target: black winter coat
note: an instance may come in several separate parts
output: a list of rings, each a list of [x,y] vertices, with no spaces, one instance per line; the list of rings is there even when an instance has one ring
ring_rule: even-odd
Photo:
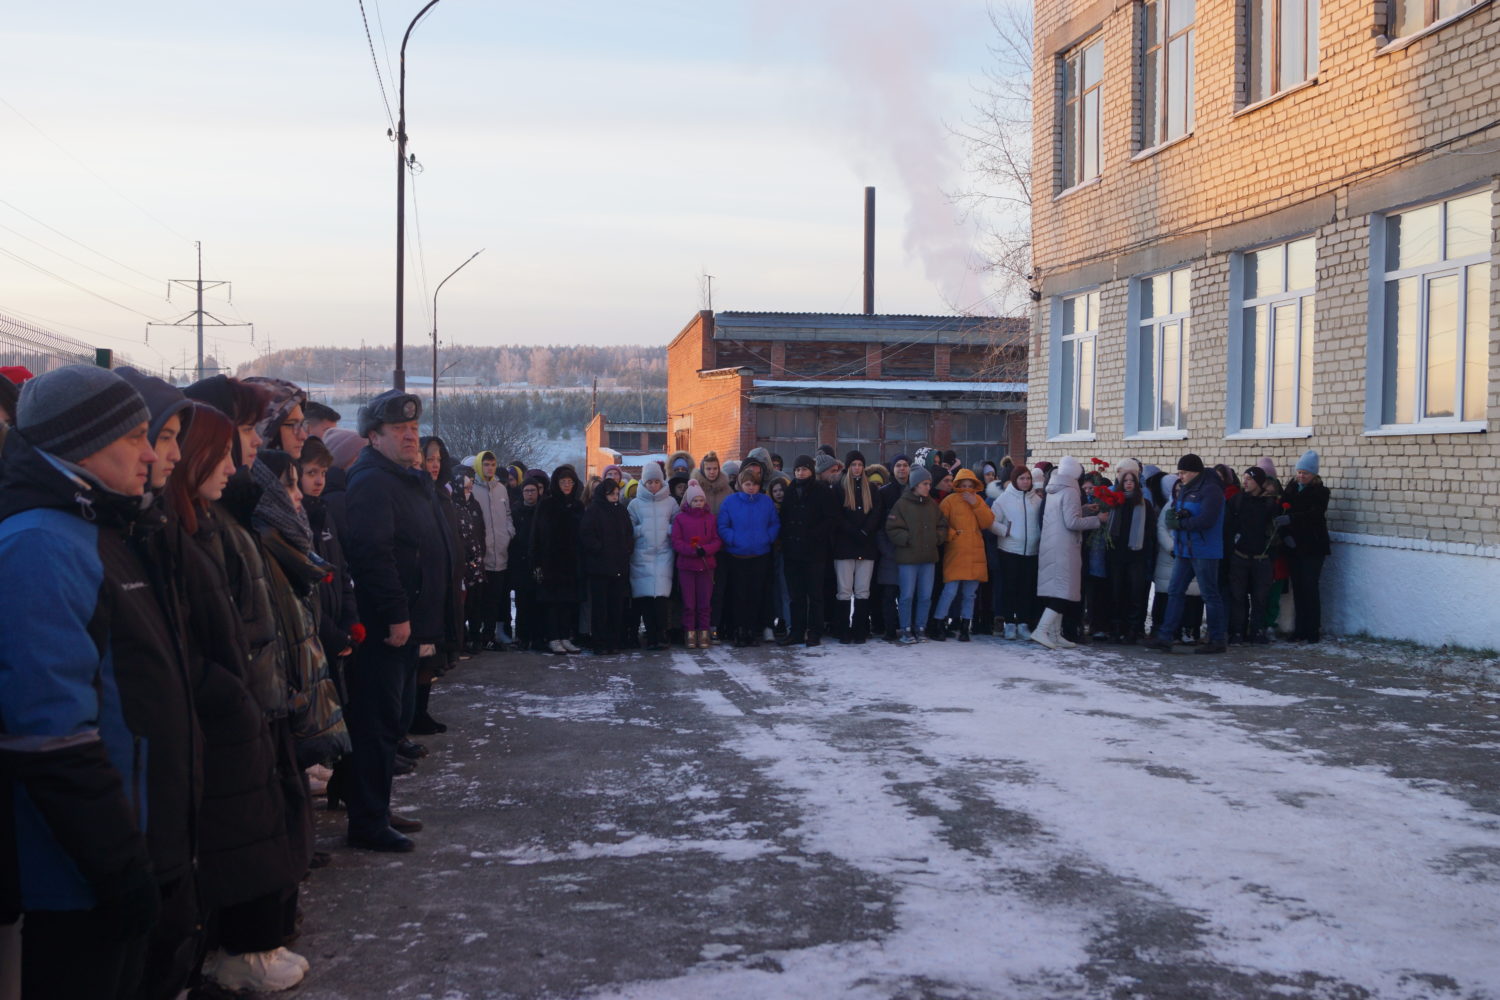
[[[533,564],[532,543],[538,505],[527,507],[523,501],[511,507],[512,521],[516,531],[509,545],[507,567],[512,573],[513,586],[519,588],[528,584],[535,585],[532,576]]]
[[[832,555],[835,560],[875,560],[879,554],[875,534],[882,526],[882,511],[875,490],[871,489],[871,501],[868,509],[864,508],[862,491],[856,481],[854,492],[855,507],[851,509],[844,505],[844,489],[841,483],[833,486],[832,492],[838,515],[834,525]]]
[[[1315,484],[1304,487],[1294,481],[1283,493],[1283,503],[1287,505],[1285,512],[1290,516],[1291,523],[1282,529],[1282,538],[1295,539],[1290,553],[1293,557],[1309,555],[1324,556],[1331,554],[1331,542],[1326,517],[1331,494],[1326,486]]]
[[[366,626],[369,642],[383,641],[392,625],[410,622],[413,643],[441,642],[446,634],[446,612],[454,562],[446,520],[437,506],[431,478],[420,468],[403,468],[367,445],[349,471],[347,498],[348,553],[361,622]]]
[[[620,503],[607,501],[604,497],[605,486],[601,483],[595,490],[593,500],[582,516],[579,532],[579,545],[585,573],[590,576],[601,576],[628,580],[630,572],[630,560],[634,545],[634,532],[627,508]]]
[[[343,527],[339,520],[342,515],[342,505],[331,506],[321,497],[304,497],[303,503],[312,533],[313,548],[319,557],[331,566],[333,579],[319,584],[319,598],[322,613],[319,620],[319,638],[329,662],[333,664],[341,652],[352,645],[351,628],[359,621],[352,580],[342,542]]]
[[[485,571],[484,566],[486,538],[482,511],[478,503],[471,495],[466,498],[460,489],[454,489],[453,502],[458,518],[458,526],[463,568],[463,578],[466,585],[471,588],[481,586],[485,581]],[[519,523],[516,531],[519,535]]]
[[[1281,512],[1276,497],[1263,495],[1252,496],[1241,491],[1226,502],[1226,540],[1233,551],[1250,556],[1267,556],[1273,552],[1276,534],[1273,519]]]
[[[538,599],[550,603],[568,603],[581,601],[579,530],[584,510],[577,496],[582,485],[575,485],[573,495],[565,496],[557,491],[556,484],[558,476],[554,475],[553,485],[546,496],[538,503],[532,535],[533,573],[538,574]]]
[[[781,527],[778,540],[785,561],[800,564],[816,562],[827,558],[832,509],[829,486],[810,476],[806,479],[795,479],[786,487],[785,496],[779,512]]]

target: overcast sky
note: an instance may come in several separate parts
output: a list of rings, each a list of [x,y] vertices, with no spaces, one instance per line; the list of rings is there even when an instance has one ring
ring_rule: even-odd
[[[430,288],[479,247],[486,251],[441,292],[441,339],[459,343],[666,343],[701,305],[701,273],[711,273],[715,309],[859,311],[861,303],[863,185],[879,188],[877,307],[882,312],[942,313],[983,306],[988,287],[971,272],[975,240],[942,195],[959,184],[957,147],[944,126],[961,120],[989,57],[984,0],[681,0],[506,2],[443,0],[417,28],[408,47],[408,136],[422,171],[407,188],[420,216],[421,257],[410,212],[406,336],[424,341],[430,329]],[[164,279],[193,277],[193,239],[204,242],[205,277],[233,280],[234,306],[211,292],[207,307],[226,320],[254,320],[256,345],[242,329],[211,338],[235,362],[271,345],[390,343],[394,324],[395,153],[357,0],[224,2],[72,0],[7,8],[0,77],[0,311],[152,361],[179,363],[192,331],[152,330],[150,348],[141,345],[147,315],[173,321],[192,308],[188,289],[162,299]],[[399,36],[422,0],[364,0],[391,107]]]

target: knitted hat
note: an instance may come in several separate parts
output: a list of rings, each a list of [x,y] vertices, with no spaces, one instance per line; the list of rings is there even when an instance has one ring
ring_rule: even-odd
[[[660,480],[665,480],[660,464],[652,462],[646,464],[642,470],[639,481],[643,483],[653,479]]]
[[[1267,477],[1274,478],[1277,476],[1275,465],[1269,457],[1262,457],[1257,461],[1256,465],[1263,470]]]
[[[1188,471],[1201,473],[1206,469],[1201,458],[1197,454],[1189,453],[1182,456],[1179,460],[1177,467],[1178,471]]]
[[[32,376],[28,370],[21,366],[5,366],[0,368],[0,408],[9,418],[14,418],[19,396],[19,386]]]
[[[324,431],[322,436],[323,442],[333,456],[335,464],[340,468],[347,469],[356,461],[365,444],[365,440],[357,434],[345,428],[333,427]]]
[[[845,457],[844,462],[846,469],[856,461],[865,463],[865,458],[859,450],[855,449],[848,452]]]
[[[1307,472],[1314,475],[1319,474],[1319,456],[1317,452],[1313,450],[1306,450],[1298,460],[1295,467],[1296,471],[1301,472]]]
[[[907,462],[909,466],[912,464],[909,456],[903,453],[904,454],[898,454],[892,457],[888,464],[891,469],[894,470],[896,464],[903,461]]]
[[[916,466],[912,468],[908,482],[908,488],[913,490],[922,483],[932,481],[932,473],[922,466]]]
[[[818,470],[814,460],[810,455],[798,455],[794,461],[793,466],[794,471],[798,468],[807,468],[815,473]]]
[[[154,444],[162,428],[173,415],[180,415],[181,431],[185,431],[192,414],[193,401],[187,398],[181,390],[159,378],[141,373],[134,368],[124,367],[114,371],[135,389],[146,403],[151,415],[148,428],[148,437]]]
[[[357,423],[359,436],[364,438],[387,423],[406,422],[420,419],[422,408],[420,397],[394,389],[390,389],[374,397],[359,408]]]
[[[56,369],[27,381],[19,393],[15,426],[30,444],[65,461],[74,462],[92,455],[150,420],[150,412],[140,394],[115,372],[90,365],[73,365]]]
[[[1127,457],[1118,462],[1115,469],[1117,477],[1127,471],[1131,471],[1135,472],[1138,478],[1141,476],[1142,468],[1140,464],[1136,459]]]
[[[704,497],[706,501],[706,495],[701,485],[695,480],[689,480],[683,499],[683,506],[690,506],[695,497]]]
[[[820,453],[832,458],[837,456],[832,446],[827,444],[819,444],[817,451]]]
[[[625,477],[623,468],[619,465],[615,464],[611,464],[604,467],[601,474],[601,478],[611,478],[609,473],[614,472],[619,473],[620,479],[623,483]]]
[[[828,454],[820,452],[815,460],[815,472],[819,477],[839,464],[837,460]]]
[[[1258,486],[1263,486],[1267,477],[1265,471],[1257,465],[1249,467],[1245,470],[1244,474],[1252,477],[1256,482]]]

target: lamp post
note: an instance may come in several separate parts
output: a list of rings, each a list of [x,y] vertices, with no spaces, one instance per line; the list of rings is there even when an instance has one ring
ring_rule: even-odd
[[[395,349],[395,368],[393,372],[393,388],[405,392],[404,349],[404,228],[405,172],[407,168],[405,117],[405,53],[407,42],[415,26],[439,0],[429,0],[411,21],[403,37],[400,50],[399,93],[398,121],[396,130],[397,160],[397,227]]]
[[[432,434],[438,436],[438,386],[439,382],[438,361],[438,344],[437,307],[438,295],[444,284],[484,251],[484,247],[473,254],[445,277],[438,285],[433,294],[432,363],[433,378],[431,416]]]

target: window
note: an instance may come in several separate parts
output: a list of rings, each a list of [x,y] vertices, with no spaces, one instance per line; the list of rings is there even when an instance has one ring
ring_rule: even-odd
[[[798,454],[811,453],[816,446],[815,413],[814,408],[803,406],[782,406],[763,404],[756,407],[757,434],[757,444],[775,454],[781,454],[788,463]]]
[[[1318,69],[1318,32],[1319,0],[1247,0],[1247,103],[1255,103],[1315,76]]]
[[[1194,129],[1193,93],[1195,0],[1146,0],[1143,6],[1143,87],[1141,148],[1149,149],[1189,133]]]
[[[1137,284],[1140,319],[1136,334],[1137,385],[1135,432],[1176,431],[1186,429],[1186,391],[1189,330],[1189,303],[1190,269],[1183,268],[1139,280]]]
[[[1309,237],[1243,255],[1241,331],[1242,345],[1239,429],[1310,428],[1313,367],[1315,258],[1314,240]]]
[[[877,451],[879,443],[879,410],[865,408],[837,409],[837,453],[840,459],[850,450],[859,450],[865,454],[867,463],[879,462]]]
[[[1489,360],[1490,280],[1492,229],[1491,193],[1487,190],[1388,216],[1383,221],[1383,310],[1380,351],[1380,424],[1411,425],[1426,422],[1469,422],[1486,420]]]
[[[1440,21],[1457,16],[1481,4],[1475,0],[1387,0],[1389,15],[1387,37],[1397,38],[1412,34]]]
[[[965,466],[976,471],[979,463],[986,459],[998,462],[1007,442],[1007,415],[1003,413],[959,412],[952,416],[952,446]]]
[[[1054,391],[1057,402],[1056,435],[1092,434],[1093,423],[1095,368],[1095,351],[1099,319],[1100,294],[1097,290],[1062,300],[1057,356],[1054,369],[1057,373]]]
[[[917,449],[932,443],[931,413],[925,410],[905,410],[889,409],[884,412],[884,454],[889,457],[898,454],[914,455]]]
[[[1063,57],[1064,94],[1063,123],[1063,188],[1070,188],[1098,176],[1100,172],[1101,158],[1102,39],[1096,38],[1072,50]]]

